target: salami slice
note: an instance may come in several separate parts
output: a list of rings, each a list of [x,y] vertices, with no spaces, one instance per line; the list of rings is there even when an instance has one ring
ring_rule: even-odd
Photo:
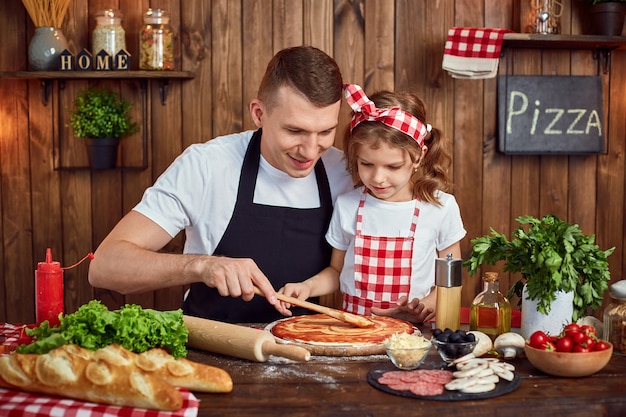
[[[445,385],[453,379],[453,376],[452,372],[444,370],[430,370],[424,372],[421,376],[421,380],[427,382],[434,384],[441,385]]]
[[[398,391],[409,391],[413,385],[415,383],[398,382],[394,382],[386,385],[391,389]]]
[[[410,388],[411,393],[420,396],[431,396],[440,395],[444,393],[444,386],[442,385],[429,383],[427,382],[421,381],[411,385]]]
[[[380,376],[383,377],[393,379],[402,379],[406,377],[406,375],[411,373],[414,371],[388,371],[384,373]]]

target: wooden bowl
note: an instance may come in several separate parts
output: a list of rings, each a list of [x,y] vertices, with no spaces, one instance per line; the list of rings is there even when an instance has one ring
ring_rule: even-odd
[[[610,360],[613,352],[613,345],[609,343],[609,349],[584,353],[560,352],[553,352],[537,349],[530,346],[526,342],[525,349],[526,357],[535,368],[549,375],[565,377],[580,377],[589,376],[599,371],[605,367]]]

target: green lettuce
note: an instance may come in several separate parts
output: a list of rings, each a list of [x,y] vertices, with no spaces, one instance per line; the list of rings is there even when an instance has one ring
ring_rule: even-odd
[[[168,311],[159,311],[151,309],[144,309],[140,306],[128,304],[118,310],[111,311],[97,300],[93,300],[82,306],[74,313],[60,317],[60,326],[50,327],[48,321],[44,321],[40,326],[32,329],[26,329],[26,334],[37,339],[33,343],[19,346],[17,350],[20,353],[29,353],[44,354],[55,348],[68,343],[75,344],[87,349],[94,350],[105,347],[111,344],[118,344],[133,352],[140,353],[155,347],[165,348],[175,358],[186,357],[187,353],[186,345],[188,338],[188,330],[184,323],[182,310]]]

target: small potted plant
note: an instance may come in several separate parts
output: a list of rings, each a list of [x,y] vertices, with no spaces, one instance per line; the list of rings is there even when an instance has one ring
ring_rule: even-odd
[[[581,0],[588,5],[588,18],[589,16],[588,29],[589,33],[594,35],[613,36],[621,36],[623,29],[624,21],[626,14],[626,0]]]
[[[480,265],[504,262],[504,271],[521,274],[521,278],[513,285],[509,292],[509,299],[515,295],[519,296],[522,307],[522,335],[529,334],[538,329],[524,329],[525,322],[532,327],[536,320],[530,315],[536,312],[544,316],[551,325],[545,324],[558,329],[562,328],[563,323],[550,317],[551,310],[562,310],[555,313],[562,312],[563,308],[553,308],[559,294],[567,294],[571,297],[568,306],[572,307],[561,320],[569,322],[575,321],[600,306],[603,301],[603,293],[607,290],[610,279],[608,257],[616,249],[601,250],[595,242],[595,235],[585,235],[577,225],[568,223],[553,215],[547,215],[540,219],[530,216],[523,216],[516,219],[520,225],[513,233],[513,239],[509,241],[506,236],[491,229],[491,234],[476,238],[471,241],[473,246],[470,258],[464,262],[471,275],[475,274]],[[527,307],[526,301],[532,302],[533,307]]]
[[[70,118],[68,124],[73,130],[76,137],[85,138],[89,154],[89,161],[93,169],[106,169],[115,167],[119,142],[121,137],[133,135],[139,131],[139,127],[129,113],[132,107],[129,102],[119,97],[119,95],[105,88],[87,87],[74,100],[74,108],[70,110]]]

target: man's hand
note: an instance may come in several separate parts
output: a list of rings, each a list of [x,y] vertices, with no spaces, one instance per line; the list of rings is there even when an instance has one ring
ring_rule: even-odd
[[[282,315],[291,315],[291,312],[286,308],[277,300],[274,288],[268,279],[258,267],[252,259],[246,258],[231,258],[225,257],[213,256],[209,258],[208,266],[204,269],[208,272],[203,274],[203,281],[207,286],[216,288],[218,292],[221,296],[241,297],[245,301],[249,301],[255,296],[254,286],[258,287],[265,296],[268,302],[276,308]]]

